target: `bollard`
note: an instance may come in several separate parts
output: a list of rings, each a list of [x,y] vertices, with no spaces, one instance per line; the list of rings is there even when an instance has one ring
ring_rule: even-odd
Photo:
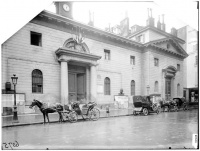
[[[106,117],[107,117],[111,116],[108,114],[110,113],[109,110],[109,106],[106,106]]]

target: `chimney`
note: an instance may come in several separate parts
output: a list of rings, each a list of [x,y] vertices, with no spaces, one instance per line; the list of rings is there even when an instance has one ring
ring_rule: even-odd
[[[151,26],[154,27],[154,18],[152,16],[152,9],[148,8],[148,17],[146,23],[147,26]],[[149,16],[149,9],[150,11],[151,16]]]
[[[109,22],[108,27],[105,28],[105,31],[111,32],[111,29],[110,24]]]
[[[161,26],[160,19],[160,14],[158,17],[157,28],[161,30]]]
[[[56,8],[56,14],[63,16],[68,18],[73,19],[73,13],[72,15],[73,9],[72,11],[73,7],[73,2],[63,2],[65,1],[61,2],[63,1],[59,1],[54,3]]]
[[[94,26],[94,14],[93,12],[93,17],[91,16],[91,12],[89,10],[89,21],[88,25],[93,26]]]
[[[177,36],[177,31],[174,27],[172,28],[171,29],[171,33],[173,36]]]
[[[165,31],[165,30],[166,26],[165,28],[164,18],[164,14],[162,14],[162,19],[161,30]]]
[[[128,36],[129,32],[129,20],[127,12],[126,11],[125,20],[124,18],[121,22],[120,20],[120,24],[121,36],[125,37]]]
[[[147,8],[148,14],[148,18],[150,18],[149,13],[149,8]]]

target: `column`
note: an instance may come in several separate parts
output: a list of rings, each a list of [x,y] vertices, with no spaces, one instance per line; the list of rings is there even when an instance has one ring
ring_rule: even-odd
[[[86,67],[86,98],[87,102],[85,103],[88,103],[90,99],[89,95],[90,97],[90,74],[89,67]]]
[[[64,104],[68,104],[69,103],[68,98],[68,63],[66,61],[62,61],[61,64],[61,102],[64,106]]]
[[[177,96],[178,96],[177,93],[177,86],[174,85],[174,83],[175,77],[172,77],[171,80],[171,98],[173,98]]]
[[[91,98],[90,96],[91,101],[96,101],[97,91],[97,81],[96,76],[97,78],[96,71],[96,66],[94,65],[90,67],[90,80],[91,78],[90,85],[90,94]]]
[[[165,72],[163,70],[162,74],[162,78],[161,82],[162,80],[161,87],[161,94],[162,98],[165,98]]]

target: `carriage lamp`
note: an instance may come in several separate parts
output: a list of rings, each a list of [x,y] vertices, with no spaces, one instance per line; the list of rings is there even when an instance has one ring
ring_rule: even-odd
[[[148,84],[147,87],[147,95],[149,95],[150,86]]]
[[[16,88],[18,77],[17,78],[15,74],[13,74],[13,77],[11,77],[13,85],[14,85],[14,105],[13,118],[13,123],[18,123],[18,117],[17,112],[16,99]]]

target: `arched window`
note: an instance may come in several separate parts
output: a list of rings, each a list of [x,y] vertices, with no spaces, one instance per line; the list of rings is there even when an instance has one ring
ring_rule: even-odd
[[[158,86],[158,81],[155,81],[154,92],[158,92],[159,91]]]
[[[104,95],[110,95],[110,80],[107,76],[104,81]]]
[[[180,96],[180,84],[177,84],[177,96]]]
[[[131,82],[131,95],[135,95],[135,81],[133,79]]]
[[[43,93],[43,76],[41,71],[37,69],[36,69],[32,71],[32,93]]]

